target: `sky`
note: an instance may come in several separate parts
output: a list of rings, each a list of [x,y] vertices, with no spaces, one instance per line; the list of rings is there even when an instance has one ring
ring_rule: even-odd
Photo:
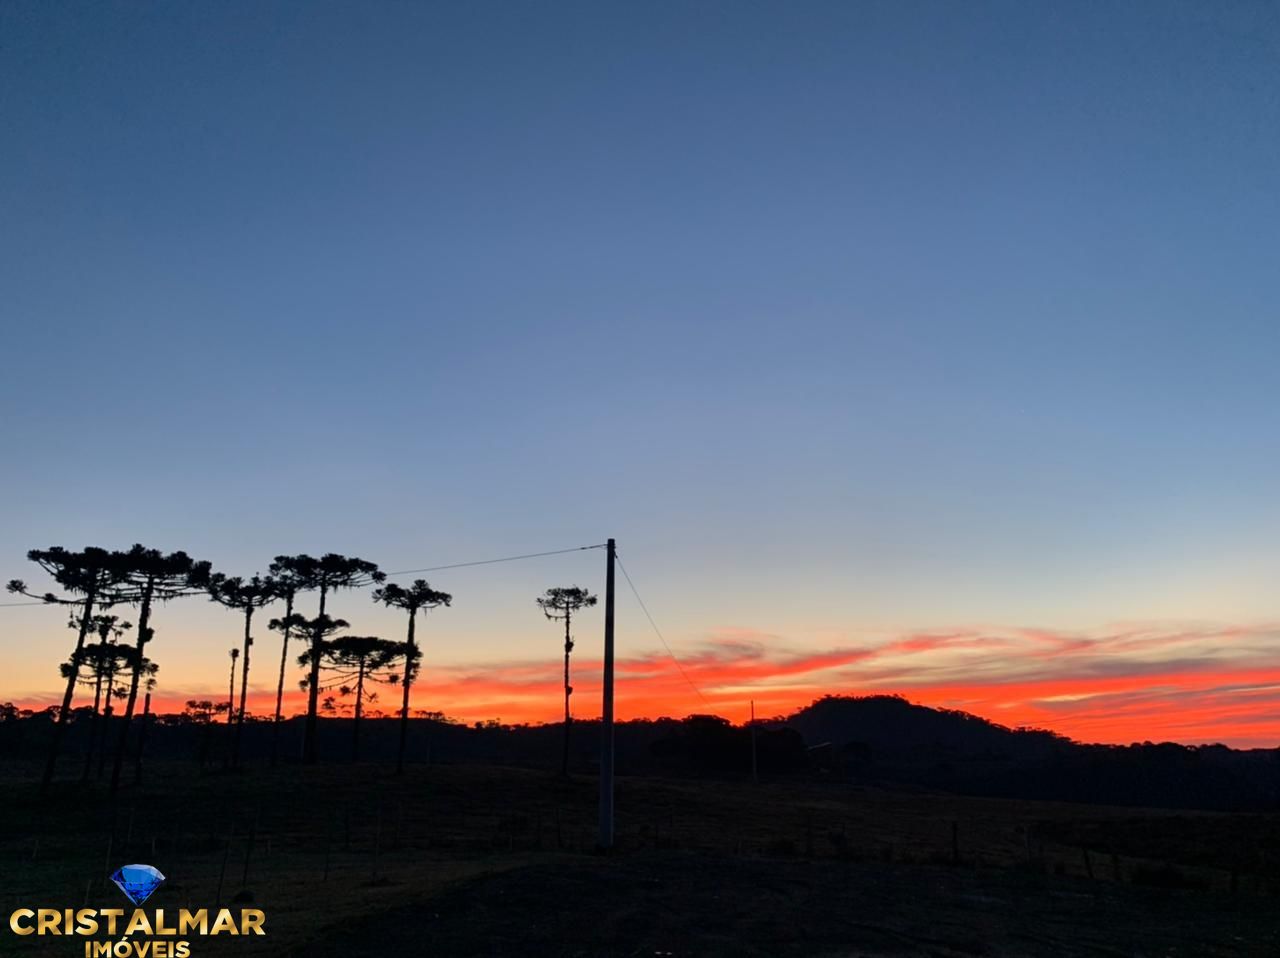
[[[683,674],[625,586],[617,601],[620,715],[782,713],[825,693],[888,692],[1095,741],[1163,740],[1280,746],[1279,560],[1280,12],[1272,3],[762,2],[548,3],[13,3],[0,4],[0,497],[0,575],[47,588],[24,552],[48,545],[180,548],[230,574],[253,574],[279,553],[345,552],[395,571],[600,543],[610,535]],[[471,719],[555,719],[561,636],[532,600],[555,584],[603,589],[603,553],[590,551],[427,575],[455,598],[420,628],[426,658],[414,705]],[[220,693],[237,617],[197,598],[164,606],[155,622],[162,702]],[[59,698],[58,664],[75,642],[55,609],[0,607],[0,699],[35,704]],[[576,713],[598,715],[599,607],[578,630]],[[355,631],[399,637],[404,621],[355,592],[334,600]],[[267,702],[279,646],[259,627],[250,703]]]

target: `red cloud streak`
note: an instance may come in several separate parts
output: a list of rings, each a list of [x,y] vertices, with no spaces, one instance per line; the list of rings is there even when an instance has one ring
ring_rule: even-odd
[[[896,637],[880,643],[810,652],[787,651],[780,640],[738,629],[683,653],[679,667],[663,652],[620,658],[617,665],[617,715],[623,719],[712,712],[740,721],[748,715],[752,700],[759,716],[779,715],[797,709],[823,694],[899,693],[922,704],[962,709],[1006,725],[1047,728],[1082,741],[1117,743],[1140,741],[1222,742],[1241,747],[1280,745],[1280,667],[1269,664],[1266,652],[1278,633],[1274,626],[1217,628],[1130,628],[1097,635],[1072,635],[1026,629],[998,631],[954,630]],[[548,660],[425,668],[413,690],[413,708],[442,712],[464,721],[497,718],[510,723],[555,721],[563,705],[559,662]],[[585,719],[600,714],[600,661],[582,655],[574,662],[574,713]],[[227,693],[195,688],[158,693],[156,711],[180,711],[187,698],[225,699]],[[251,682],[249,707],[257,715],[272,713],[275,693],[259,675],[260,687]],[[286,693],[286,713],[294,714],[306,707],[302,692]],[[398,706],[397,689],[387,689],[380,704],[389,713]],[[56,699],[52,695],[24,697],[26,707],[43,707]]]

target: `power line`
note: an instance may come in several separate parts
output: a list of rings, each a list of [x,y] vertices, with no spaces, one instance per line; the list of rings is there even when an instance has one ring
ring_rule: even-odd
[[[706,698],[698,687],[687,674],[657,625],[640,595],[620,558],[615,551],[615,559],[646,618],[679,672],[705,705],[710,707],[711,703]]]
[[[595,549],[604,548],[605,544],[598,544],[572,548],[483,560],[457,563],[417,569],[405,570],[387,573],[388,577],[445,570],[459,568],[484,565],[564,554]]]

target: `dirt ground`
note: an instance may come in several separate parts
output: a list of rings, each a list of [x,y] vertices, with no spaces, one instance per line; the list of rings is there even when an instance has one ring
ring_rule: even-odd
[[[377,765],[331,765],[198,775],[189,765],[157,765],[113,802],[101,786],[63,782],[43,801],[24,770],[0,769],[0,955],[79,957],[84,940],[66,937],[16,938],[6,918],[17,907],[104,908],[127,905],[107,876],[122,863],[152,863],[168,877],[147,907],[184,908],[251,905],[266,911],[267,937],[194,939],[191,958],[324,955],[540,956],[1039,955],[1177,956],[1280,955],[1276,862],[1280,862],[1280,823],[1276,815],[1218,815],[997,800],[796,779],[761,783],[622,777],[617,788],[618,849],[609,859],[595,855],[597,784],[589,775],[565,781],[545,771],[477,766],[416,766],[400,777]]]
[[[1040,956],[1062,958],[1093,956],[1274,956],[1280,954],[1280,925],[1272,907],[1238,906],[1188,891],[1167,891],[998,871],[879,864],[730,859],[691,853],[644,853],[621,859],[529,866],[461,884],[417,904],[372,915],[324,934],[294,954],[330,958],[401,954],[546,958],[627,958],[634,956],[745,956],[931,956]]]

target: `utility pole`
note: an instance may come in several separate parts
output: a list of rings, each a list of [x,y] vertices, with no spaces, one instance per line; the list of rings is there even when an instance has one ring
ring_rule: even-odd
[[[599,826],[599,846],[602,851],[612,850],[614,842],[614,618],[616,544],[614,539],[610,537],[607,541],[606,590],[605,594],[602,727],[600,767]]]

